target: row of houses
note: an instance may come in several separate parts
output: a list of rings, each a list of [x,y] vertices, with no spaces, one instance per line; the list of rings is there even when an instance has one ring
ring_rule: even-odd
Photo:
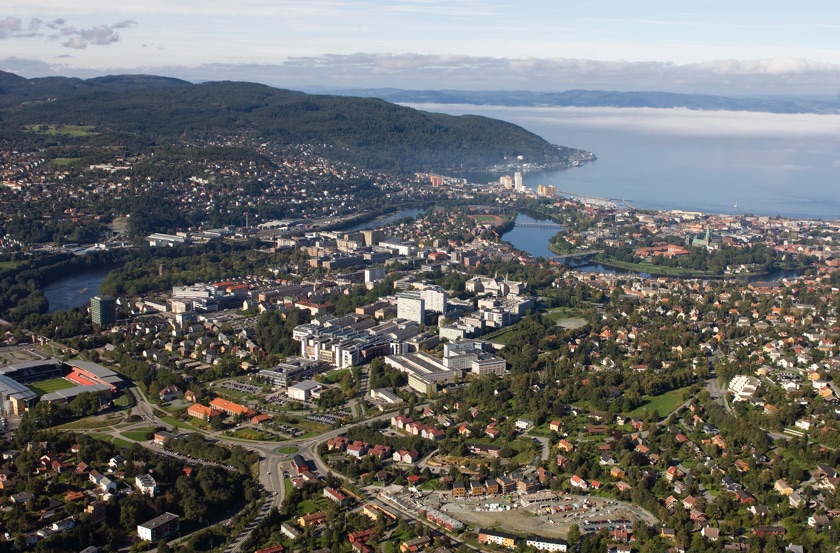
[[[425,439],[436,441],[445,439],[445,431],[415,421],[409,417],[401,415],[396,415],[391,418],[391,425],[412,435],[419,436]]]

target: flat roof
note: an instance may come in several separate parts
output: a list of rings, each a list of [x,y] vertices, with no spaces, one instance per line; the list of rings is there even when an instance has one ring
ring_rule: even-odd
[[[59,390],[41,396],[41,401],[54,401],[62,399],[69,400],[74,398],[83,393],[87,392],[96,393],[104,391],[111,391],[111,386],[97,383],[95,384],[80,386]]]
[[[70,361],[66,363],[73,367],[79,368],[91,373],[98,377],[103,378],[118,376],[114,371],[103,366],[97,363],[86,361]]]
[[[56,367],[61,365],[60,361],[56,359],[46,359],[44,360],[39,360],[19,362],[2,367],[0,367],[0,374],[4,374],[16,371],[47,366]]]
[[[293,385],[288,388],[293,388],[299,390],[311,390],[317,388],[322,385],[311,380],[305,380],[301,382]]]
[[[18,400],[23,400],[34,399],[38,395],[26,386],[17,382],[13,379],[4,375],[0,375],[0,392],[3,396],[12,397]]]
[[[144,523],[138,526],[150,529],[153,529],[168,523],[174,520],[178,520],[179,518],[177,515],[167,512]]]

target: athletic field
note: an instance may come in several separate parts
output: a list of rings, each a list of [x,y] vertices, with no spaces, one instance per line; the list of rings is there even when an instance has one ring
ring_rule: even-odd
[[[76,387],[77,385],[63,378],[57,378],[34,383],[28,385],[28,387],[40,397],[45,394],[64,389]]]

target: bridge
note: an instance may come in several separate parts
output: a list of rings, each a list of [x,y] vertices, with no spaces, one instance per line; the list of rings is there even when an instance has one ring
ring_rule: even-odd
[[[517,222],[514,226],[521,228],[527,228],[550,229],[563,230],[563,226],[559,224],[553,223],[526,222]]]

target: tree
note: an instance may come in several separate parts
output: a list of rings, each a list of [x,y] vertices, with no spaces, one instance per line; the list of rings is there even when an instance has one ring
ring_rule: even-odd
[[[569,545],[569,549],[574,551],[577,547],[577,545],[580,540],[581,536],[580,527],[576,524],[572,524],[567,535],[567,540]]]

